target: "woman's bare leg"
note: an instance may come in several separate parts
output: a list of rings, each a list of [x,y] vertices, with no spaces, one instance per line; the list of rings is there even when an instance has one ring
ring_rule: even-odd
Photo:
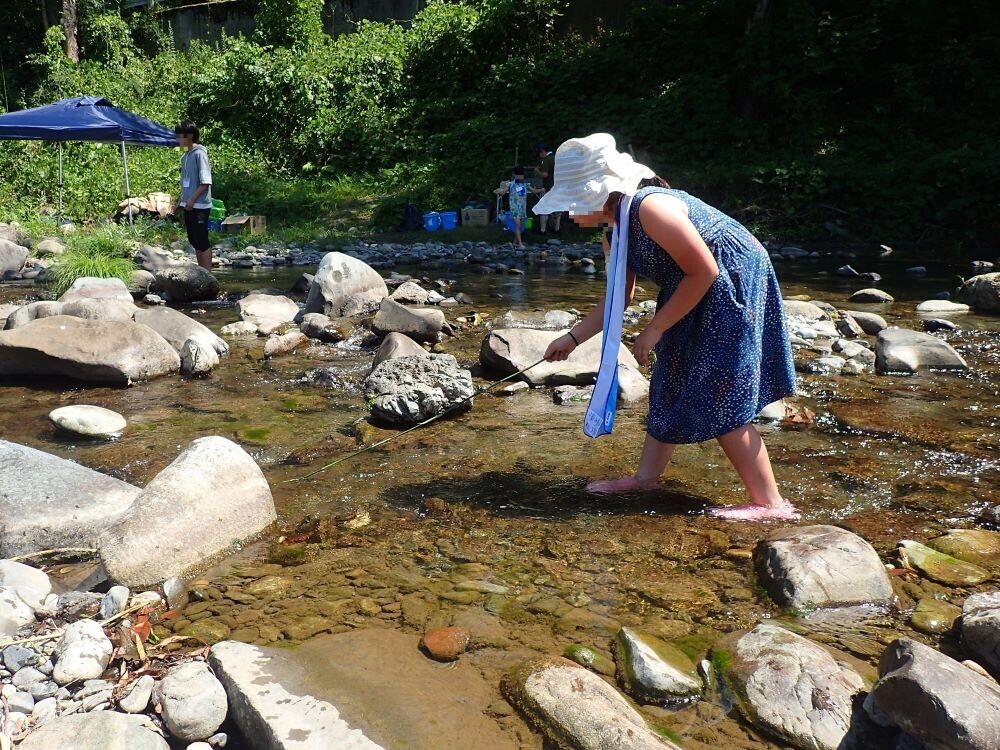
[[[799,514],[790,503],[782,498],[777,486],[767,451],[759,432],[753,425],[748,424],[719,437],[718,441],[746,487],[752,504],[712,511],[714,515],[739,520],[759,520],[765,518],[795,519]]]
[[[676,446],[673,444],[661,443],[647,433],[643,449],[637,469],[632,476],[609,480],[596,480],[587,485],[587,491],[597,494],[608,494],[654,488],[659,484],[660,477],[668,464]]]

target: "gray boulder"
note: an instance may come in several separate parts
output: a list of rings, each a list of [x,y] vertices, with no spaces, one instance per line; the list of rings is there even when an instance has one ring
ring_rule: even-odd
[[[71,547],[94,548],[101,532],[111,525],[126,512],[139,492],[138,488],[56,456],[0,439],[0,555],[11,556],[35,552],[46,549]]]
[[[185,342],[180,351],[181,367],[182,374],[191,377],[196,377],[206,375],[219,365],[220,361],[219,356],[213,348],[205,345],[202,339],[192,337]]]
[[[154,281],[151,289],[155,291],[165,293],[174,304],[182,304],[197,301],[212,300],[218,297],[220,290],[220,286],[216,278],[206,270],[195,264],[188,263],[180,266],[162,268],[154,270]]]
[[[839,663],[822,647],[773,623],[762,623],[748,633],[728,637],[712,651],[724,655],[724,678],[734,694],[737,706],[745,718],[756,727],[804,750],[839,750],[850,728],[854,698],[866,688],[863,678],[845,665]]]
[[[186,265],[191,263],[188,261],[176,259],[172,254],[161,247],[146,245],[142,245],[133,257],[133,262],[142,267],[143,270],[150,272],[155,272],[165,268]]]
[[[107,667],[113,652],[113,646],[100,625],[93,620],[84,619],[68,624],[54,652],[55,662],[52,678],[58,685],[65,685],[74,682],[100,678]]]
[[[309,345],[309,338],[299,330],[294,330],[281,335],[275,334],[271,334],[265,342],[264,349],[264,358],[268,358],[290,354],[300,347]]]
[[[49,413],[48,417],[55,426],[66,432],[83,437],[102,438],[112,437],[120,434],[126,429],[127,423],[124,417],[113,411],[100,407],[89,405],[73,405],[56,409]]]
[[[180,357],[162,337],[150,328],[141,324],[109,321],[92,321],[66,316],[55,316],[34,321],[17,329],[0,332],[0,375],[28,375],[59,376],[86,381],[125,385],[179,371]]]
[[[61,313],[62,303],[55,301],[39,301],[20,306],[9,313],[4,326],[4,330],[12,330],[21,327],[38,319],[55,316]]]
[[[872,288],[857,291],[849,297],[849,302],[859,303],[882,304],[889,304],[895,301],[893,297],[884,291]]]
[[[625,690],[640,702],[665,704],[684,702],[700,696],[704,686],[695,666],[685,654],[675,647],[653,636],[624,626],[615,637],[615,659],[618,666],[618,675]]]
[[[796,300],[783,300],[784,309],[787,316],[796,316],[804,318],[808,320],[829,320],[830,317],[825,310],[811,302]]]
[[[366,397],[372,406],[372,417],[395,424],[409,425],[418,423],[438,414],[473,395],[474,391],[471,373],[460,367],[453,356],[444,354],[409,356],[387,360],[378,365],[364,382]]]
[[[389,297],[400,304],[408,304],[423,305],[428,304],[428,291],[424,289],[418,284],[412,281],[406,281],[394,290]]]
[[[122,280],[115,278],[82,277],[75,280],[69,289],[60,296],[59,301],[64,303],[82,300],[114,300],[131,305],[133,301],[126,285]]]
[[[254,738],[256,747],[262,750],[304,750],[308,747],[353,750],[383,750],[380,746],[366,737],[360,729],[353,728],[341,717],[335,706],[289,687],[288,680],[278,676],[281,660],[273,651],[234,641],[223,641],[213,645],[209,658],[211,666],[224,688],[228,699],[230,716],[245,736]]]
[[[89,320],[105,320],[115,322],[132,322],[136,307],[131,301],[125,302],[115,299],[92,299],[84,298],[65,302],[42,301],[31,303],[22,307],[9,316],[5,326],[9,330],[21,327],[39,319],[62,315]]]
[[[24,240],[24,235],[16,224],[4,223],[0,223],[0,239],[5,240],[20,245]]]
[[[179,311],[167,307],[160,306],[152,308],[137,309],[134,314],[135,322],[150,327],[166,340],[179,354],[187,340],[194,338],[203,346],[213,349],[218,355],[223,356],[229,353],[229,345],[204,325]]]
[[[55,238],[48,237],[43,239],[34,246],[37,256],[62,255],[65,251],[65,244]]]
[[[308,313],[303,316],[300,326],[300,331],[309,338],[318,340],[327,343],[336,343],[344,340],[345,336],[343,321],[336,323],[329,317],[321,313]]]
[[[162,708],[162,718],[173,736],[185,741],[205,740],[215,734],[227,716],[227,699],[225,689],[204,662],[192,661],[172,667],[156,690],[158,703]]]
[[[969,366],[948,342],[927,333],[897,328],[887,328],[878,334],[876,345],[876,369],[880,374],[897,373],[915,373],[922,369],[966,370]]]
[[[975,594],[966,599],[962,609],[961,631],[963,646],[995,676],[1000,675],[1000,590]]]
[[[20,271],[24,265],[30,252],[28,248],[24,247],[6,239],[0,239],[0,277],[7,273],[16,273]]]
[[[332,252],[323,256],[311,285],[306,304],[306,312],[319,312],[332,317],[348,316],[376,309],[382,299],[388,295],[388,288],[379,273],[362,261],[338,252]]]
[[[18,746],[18,750],[105,750],[170,750],[169,745],[157,731],[151,720],[144,716],[134,716],[108,711],[97,711],[84,714],[78,713],[53,719],[34,731]]]
[[[958,293],[958,300],[973,307],[979,312],[1000,313],[1000,273],[994,272],[972,277],[964,282]]]
[[[222,555],[235,543],[242,543],[256,536],[276,519],[275,507],[269,486],[257,464],[242,448],[225,438],[213,436],[196,440],[140,492],[128,512],[102,535],[98,543],[101,559],[112,580],[131,587],[154,585],[174,576],[180,576]]]
[[[844,311],[844,315],[853,319],[861,328],[865,334],[872,335],[876,335],[889,326],[883,317],[871,312],[849,311]]]
[[[380,363],[393,359],[415,356],[427,356],[428,352],[415,341],[402,333],[389,333],[384,338],[375,355],[372,367],[373,371]]]
[[[424,309],[408,308],[389,298],[384,298],[372,323],[372,330],[379,335],[386,335],[390,333],[401,333],[417,341],[437,342],[446,323],[444,313],[436,309]]]
[[[808,608],[827,605],[890,601],[893,595],[891,584],[879,556],[868,542],[851,532],[834,526],[817,525],[782,529],[774,532],[757,544],[753,553],[755,567],[762,584],[777,603],[794,608]]]
[[[930,647],[906,638],[900,638],[890,644],[882,655],[879,667],[880,678],[865,701],[865,708],[876,723],[897,726],[930,747],[952,750],[996,750],[1000,745],[1000,688],[995,682]]]
[[[500,685],[505,697],[559,750],[678,750],[677,746],[659,736],[648,728],[640,714],[611,686],[597,675],[565,659],[557,658],[528,662],[507,675]]]
[[[300,312],[297,304],[287,297],[261,293],[252,293],[239,301],[238,306],[242,320],[256,325],[259,333],[266,335],[278,330],[281,326],[293,322]]]

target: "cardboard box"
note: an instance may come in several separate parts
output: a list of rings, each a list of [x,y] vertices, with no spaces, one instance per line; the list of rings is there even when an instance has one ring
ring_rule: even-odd
[[[266,231],[266,220],[264,216],[230,216],[222,221],[222,230],[227,233],[233,233],[235,234],[244,232],[254,235],[261,234]]]
[[[480,209],[466,208],[461,211],[462,226],[489,226],[489,209]]]

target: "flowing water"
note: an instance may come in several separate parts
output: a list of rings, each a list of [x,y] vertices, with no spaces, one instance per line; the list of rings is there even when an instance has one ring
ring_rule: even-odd
[[[639,625],[676,642],[698,661],[720,634],[754,625],[764,617],[794,617],[779,610],[755,582],[749,553],[763,529],[709,519],[702,512],[712,504],[742,502],[741,484],[714,443],[679,448],[661,490],[620,498],[593,498],[583,491],[587,479],[631,473],[643,439],[644,405],[621,409],[613,436],[591,441],[581,433],[584,405],[556,406],[548,389],[477,398],[471,411],[440,422],[302,482],[287,482],[387,433],[366,425],[361,382],[370,367],[370,342],[356,336],[338,345],[315,345],[288,357],[262,361],[262,339],[235,339],[230,357],[206,380],[164,378],[125,389],[82,387],[62,382],[13,381],[0,390],[0,434],[142,486],[196,437],[215,434],[234,439],[254,456],[273,488],[280,527],[195,583],[198,602],[169,626],[178,631],[195,623],[210,640],[226,636],[267,645],[292,644],[318,635],[381,628],[414,634],[411,645],[427,625],[456,623],[471,626],[479,647],[462,657],[463,669],[478,670],[495,699],[488,713],[493,733],[471,728],[467,746],[537,748],[542,744],[500,700],[495,688],[503,671],[531,655],[558,654],[574,642],[609,651],[610,638],[621,624]],[[974,525],[979,511],[1000,501],[1000,319],[957,314],[962,331],[946,336],[972,367],[967,373],[928,373],[915,376],[800,377],[797,402],[816,412],[814,425],[761,425],[783,493],[803,510],[803,523],[837,523],[866,537],[889,563],[900,539],[926,540],[947,527]],[[566,272],[529,270],[526,276],[485,276],[464,265],[407,271],[419,277],[454,279],[453,290],[471,295],[486,325],[465,325],[443,346],[486,383],[477,363],[479,346],[491,322],[506,310],[588,309],[604,280]],[[906,279],[900,263],[876,267],[888,280],[880,286],[898,299],[893,306],[856,306],[845,301],[862,284],[831,276],[832,266],[808,262],[778,267],[784,295],[807,294],[840,307],[874,310],[896,324],[920,329],[914,304],[954,285],[963,268],[934,267],[925,279]],[[906,607],[927,592],[959,603],[967,593],[900,576],[901,609],[836,621],[801,618],[796,627],[873,665],[884,643],[909,630]],[[689,748],[782,748],[735,718],[724,695],[681,708],[643,707],[645,717]],[[130,430],[114,443],[73,442],[56,433],[45,415],[58,405],[93,403],[126,415]],[[254,288],[288,289],[301,268],[220,274],[229,299]],[[234,303],[192,313],[214,330],[239,318]],[[337,388],[311,386],[304,374],[315,367],[332,368]],[[32,288],[2,287],[0,302],[25,299]],[[400,725],[383,735],[418,737]],[[416,738],[406,747],[432,747],[433,741]],[[472,308],[452,308],[450,321]],[[656,296],[651,286],[639,298]]]

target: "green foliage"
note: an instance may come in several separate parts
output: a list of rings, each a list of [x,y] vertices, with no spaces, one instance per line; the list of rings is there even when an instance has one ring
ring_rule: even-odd
[[[96,232],[70,236],[66,250],[49,270],[47,275],[49,288],[58,296],[67,290],[77,279],[85,277],[108,278],[118,278],[127,284],[131,284],[131,276],[136,267],[131,258],[133,254],[128,230],[109,225]]]
[[[320,43],[324,37],[321,16],[324,4],[323,0],[259,0],[259,8],[256,14],[256,36],[262,44],[277,47],[309,48]]]

